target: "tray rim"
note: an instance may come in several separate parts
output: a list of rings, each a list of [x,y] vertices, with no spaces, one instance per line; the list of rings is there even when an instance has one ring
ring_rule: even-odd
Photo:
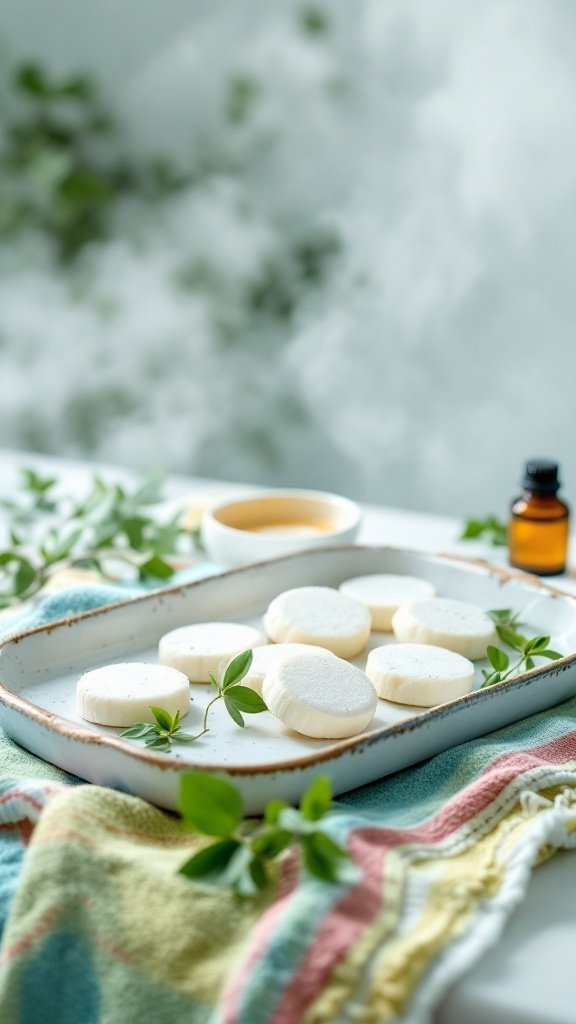
[[[386,736],[396,737],[423,727],[435,719],[448,717],[464,706],[487,700],[500,691],[520,688],[531,685],[543,676],[565,671],[576,663],[576,652],[555,661],[520,674],[512,679],[475,691],[419,713],[402,721],[332,743],[316,751],[293,758],[256,765],[195,763],[141,748],[118,736],[98,733],[83,725],[61,717],[18,695],[0,680],[0,702],[13,710],[47,729],[73,741],[111,748],[161,770],[198,771],[238,776],[257,776],[308,768],[372,745]],[[515,580],[542,591],[549,597],[567,599],[576,612],[576,595],[551,586],[536,575],[503,566],[475,557],[385,545],[360,545],[350,544],[318,547],[246,564],[186,583],[178,584],[114,602],[25,630],[0,641],[0,650],[12,644],[16,645],[34,635],[47,634],[80,621],[90,620],[111,611],[149,602],[165,595],[186,593],[203,584],[286,562],[303,555],[337,553],[345,551],[391,552],[456,563],[478,569],[504,583]]]

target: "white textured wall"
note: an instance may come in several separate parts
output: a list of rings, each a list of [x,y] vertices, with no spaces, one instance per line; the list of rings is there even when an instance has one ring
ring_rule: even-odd
[[[521,462],[528,455],[558,456],[563,465],[568,496],[576,491],[576,450],[574,446],[576,183],[576,6],[568,0],[354,0],[324,4],[331,27],[321,38],[306,38],[295,25],[299,6],[292,2],[104,2],[0,0],[1,33],[11,56],[41,56],[59,70],[90,68],[124,115],[130,146],[141,153],[163,148],[185,166],[206,151],[228,166],[172,202],[164,215],[141,210],[119,217],[116,238],[90,253],[81,271],[91,284],[82,303],[39,244],[0,253],[0,368],[4,385],[0,430],[3,444],[28,444],[122,461],[269,482],[316,484],[387,503],[446,511],[501,511],[516,487]],[[244,305],[245,289],[270,261],[289,277],[293,270],[285,250],[292,240],[327,230],[339,240],[340,252],[320,287],[294,286],[298,299],[288,320],[253,315]],[[260,82],[261,94],[246,125],[231,130],[222,115],[226,82],[240,72]],[[182,264],[208,267],[216,283],[182,295],[171,284]],[[222,342],[223,316],[232,341]],[[89,441],[82,433],[90,409]]]

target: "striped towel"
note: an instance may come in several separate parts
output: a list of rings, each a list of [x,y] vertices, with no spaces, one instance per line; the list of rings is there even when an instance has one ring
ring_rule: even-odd
[[[0,909],[4,924],[0,955],[0,1021],[4,1024],[164,1024],[299,1024],[426,1022],[444,992],[498,937],[513,907],[522,899],[532,867],[559,849],[576,846],[576,699],[338,799],[325,830],[346,845],[362,870],[359,882],[333,887],[299,875],[296,856],[287,855],[269,892],[253,901],[191,883],[176,873],[178,866],[202,841],[185,833],[178,819],[128,795],[78,783],[0,737]]]

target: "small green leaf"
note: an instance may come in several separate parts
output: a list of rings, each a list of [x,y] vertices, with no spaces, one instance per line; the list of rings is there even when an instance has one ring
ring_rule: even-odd
[[[473,539],[484,537],[491,542],[493,546],[505,546],[507,543],[507,526],[494,515],[487,515],[484,520],[478,519],[470,519],[465,522],[459,538],[463,540]]]
[[[250,861],[248,866],[252,882],[257,890],[262,890],[266,888],[268,880],[264,864],[259,857],[253,857]]]
[[[180,811],[188,828],[208,835],[228,838],[240,824],[244,814],[243,802],[238,792],[232,785],[208,774],[190,771],[182,776],[180,791]]]
[[[21,91],[36,97],[45,98],[51,95],[51,89],[47,82],[42,69],[37,63],[27,63],[20,66],[17,71],[15,77],[15,84]]]
[[[141,564],[139,568],[140,579],[144,580],[150,578],[155,579],[170,579],[174,574],[174,568],[158,555],[154,554]]]
[[[540,650],[545,650],[550,642],[550,636],[537,636],[527,641],[525,645],[525,654],[538,654]]]
[[[232,700],[236,708],[244,713],[256,714],[267,710],[267,706],[261,696],[249,687],[233,684],[226,689],[224,700]]]
[[[526,641],[525,637],[504,626],[497,626],[496,629],[498,635],[501,641],[514,649],[518,651],[523,651]]]
[[[225,693],[223,700],[227,711],[230,716],[237,725],[243,728],[245,725],[243,718],[234,701],[233,698],[229,698]]]
[[[301,846],[304,864],[310,874],[324,882],[335,883],[338,879],[338,859],[329,851],[324,848],[317,838],[321,833],[316,832],[301,837]]]
[[[157,504],[163,500],[162,490],[164,479],[163,474],[152,474],[145,479],[133,496],[133,502],[137,504],[147,506]]]
[[[221,687],[224,690],[233,685],[238,683],[246,674],[251,665],[253,656],[252,650],[246,650],[233,658],[226,668]]]
[[[554,650],[550,649],[545,649],[547,650],[538,651],[537,654],[538,657],[543,657],[547,658],[551,660],[557,660],[565,657],[565,655]]]
[[[277,828],[272,828],[267,831],[255,837],[252,841],[251,845],[252,849],[257,855],[266,859],[273,859],[290,846],[293,841],[293,834],[285,829]]]
[[[484,531],[484,523],[479,520],[471,519],[465,522],[464,527],[460,536],[460,539],[474,539],[480,537]]]
[[[193,742],[197,737],[194,736],[181,730],[177,732],[172,734],[171,738],[173,742],[181,744],[187,744]]]
[[[26,559],[22,558],[18,561],[20,563],[14,578],[14,589],[17,596],[23,595],[36,580],[37,572],[31,563]]]
[[[146,723],[138,723],[120,733],[121,738],[122,737],[135,739],[144,737],[152,734],[156,735],[156,727]]]
[[[525,660],[525,667],[529,670],[535,667],[535,663],[532,657],[531,656],[527,656]]]
[[[484,681],[481,688],[483,688],[492,685],[501,681],[501,677],[500,673],[495,672],[485,677]]]
[[[487,657],[494,669],[499,672],[505,671],[509,666],[509,656],[502,650],[493,646],[489,645],[487,649]]]
[[[318,776],[304,794],[300,803],[300,810],[303,817],[312,821],[317,821],[329,810],[332,800],[332,789],[330,779],[326,776]]]
[[[269,825],[276,825],[278,822],[280,813],[289,806],[285,801],[279,800],[272,800],[267,803],[264,816],[265,823]]]
[[[155,707],[151,706],[150,709],[156,721],[160,727],[168,732],[171,732],[173,727],[173,720],[171,715],[166,710],[159,707]]]
[[[122,529],[131,547],[135,550],[141,550],[144,544],[144,531],[147,524],[147,519],[136,516],[125,518],[122,523]]]
[[[303,818],[300,812],[291,806],[287,806],[278,814],[278,824],[281,828],[295,833],[299,835],[305,832],[313,831],[311,822]]]
[[[487,614],[492,618],[495,623],[504,624],[509,623],[512,617],[513,613],[511,609],[494,609],[488,611]]]
[[[209,845],[192,856],[179,869],[179,873],[193,879],[204,878],[216,878],[224,872],[241,845],[237,839],[227,838],[219,842]]]
[[[156,735],[156,737],[148,736],[145,740],[146,747],[161,751],[162,752],[170,752],[171,748],[170,742],[164,737]]]

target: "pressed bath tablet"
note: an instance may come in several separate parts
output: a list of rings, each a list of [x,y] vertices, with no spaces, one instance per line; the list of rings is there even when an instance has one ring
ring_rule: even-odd
[[[263,697],[270,711],[286,725],[305,736],[317,738],[341,738],[355,735],[363,731],[373,718],[377,704],[377,696],[373,685],[364,672],[345,661],[330,655],[316,656],[302,654],[289,657],[265,675],[263,687]]]
[[[139,722],[155,723],[155,719],[150,710],[151,706],[161,707],[173,715],[178,711],[182,717],[188,713],[190,706],[190,687],[186,675],[170,667],[145,663],[118,663],[92,670],[82,675],[76,684],[77,710],[82,717],[94,723],[110,726],[127,727]]]
[[[283,660],[295,654],[321,655],[321,654],[333,656],[324,648],[305,644],[291,643],[281,644],[270,644],[257,647],[253,650],[253,657],[251,665],[248,671],[241,681],[242,685],[250,687],[260,694],[262,693],[262,687],[265,676],[273,668],[277,667]],[[224,659],[219,668],[219,678],[221,679],[229,661]]]
[[[363,650],[369,637],[371,621],[370,614],[365,606],[334,589],[310,586],[293,589],[282,593],[271,602],[264,618],[264,624],[268,637],[275,642],[292,642],[322,646],[341,658],[352,658]]]
[[[425,707],[435,706],[468,693],[474,688],[474,665],[466,658],[444,648],[427,645],[406,643],[382,646],[372,650],[367,658],[366,674],[374,685],[379,696],[394,702]]]
[[[178,628],[164,635],[159,642],[159,660],[162,664],[171,666],[185,673],[189,680],[195,682],[210,682],[210,672],[217,673],[222,660],[228,660],[237,654],[265,643],[265,637],[256,629],[246,625],[223,622],[206,622]]]
[[[487,614],[477,606],[461,601],[443,598],[433,598],[402,605],[394,615],[392,621],[394,633],[398,641],[404,643],[429,644],[448,649],[472,660],[485,658],[487,646],[496,642],[496,634],[493,622]]]
[[[407,575],[375,574],[356,577],[343,582],[340,587],[340,592],[364,604],[370,612],[372,621],[372,629],[376,631],[390,631],[392,627],[392,617],[400,605],[411,601],[432,598],[436,593],[435,587],[427,580]]]

